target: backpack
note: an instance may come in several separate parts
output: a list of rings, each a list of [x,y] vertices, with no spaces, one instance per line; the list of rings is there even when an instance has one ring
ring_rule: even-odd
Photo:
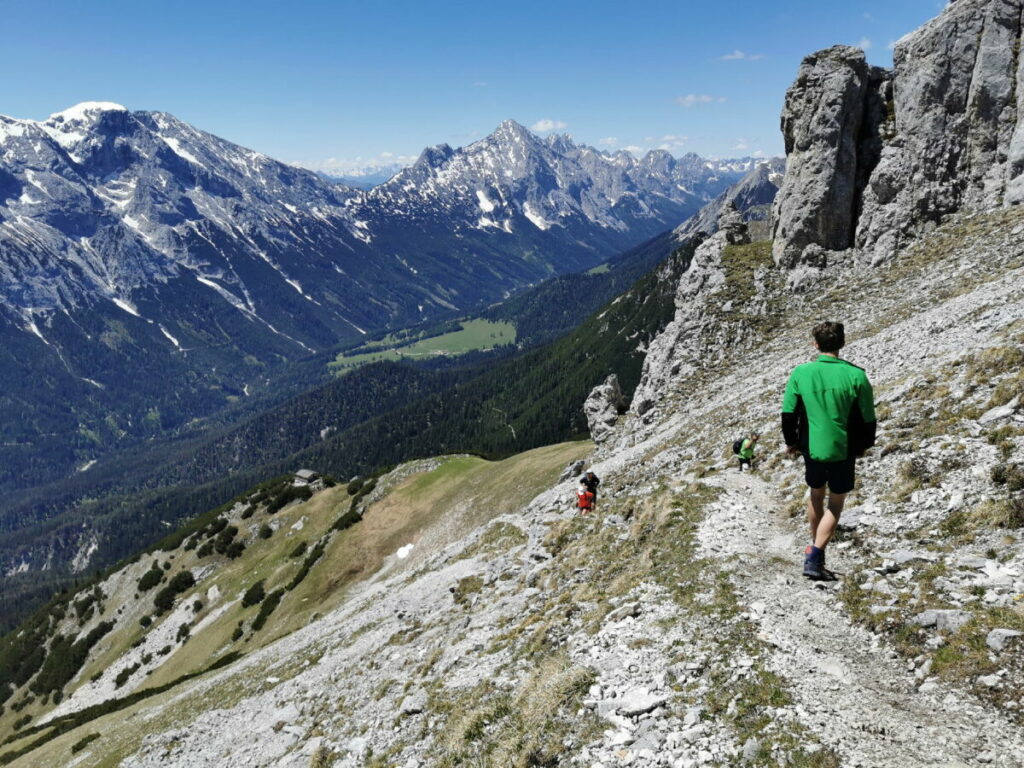
[[[734,441],[732,445],[732,450],[734,454],[738,455],[742,448],[745,438],[741,438]]]

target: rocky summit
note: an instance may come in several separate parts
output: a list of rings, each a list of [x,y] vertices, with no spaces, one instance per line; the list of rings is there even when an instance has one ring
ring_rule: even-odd
[[[807,58],[786,101],[788,167],[773,218],[774,243],[735,199],[722,201],[709,226],[687,236],[692,255],[675,285],[675,316],[647,347],[641,380],[625,412],[617,378],[599,378],[585,406],[594,439],[548,446],[496,461],[458,454],[424,459],[343,484],[306,470],[269,481],[205,515],[129,563],[46,607],[0,644],[2,763],[17,766],[534,766],[788,766],[902,768],[1024,765],[1024,218],[1012,204],[1013,177],[996,144],[975,147],[975,162],[923,169],[925,146],[899,133],[915,113],[906,105],[956,91],[953,83],[992,82],[982,51],[1020,20],[1020,2],[960,0],[898,46],[894,74],[868,69],[853,49],[836,48]],[[843,320],[848,334],[842,357],[865,368],[874,386],[879,442],[857,465],[858,481],[827,553],[836,581],[805,581],[800,570],[806,538],[804,466],[782,450],[779,406],[788,372],[814,355],[809,328],[820,319]],[[880,222],[867,188],[887,167],[899,200],[944,200],[943,209],[892,207],[906,225],[897,238],[860,239],[867,211]],[[595,510],[580,514],[573,490],[587,468],[601,477]],[[966,119],[927,152],[966,148],[984,121]],[[731,443],[752,430],[763,435],[750,472],[738,470]],[[896,133],[863,129],[893,93]],[[999,134],[1012,136],[1020,124],[1002,103]]]

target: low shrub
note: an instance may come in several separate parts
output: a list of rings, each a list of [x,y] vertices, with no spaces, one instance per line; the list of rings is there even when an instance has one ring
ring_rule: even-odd
[[[259,580],[252,585],[250,587],[243,596],[242,601],[242,608],[249,607],[258,603],[262,602],[266,595],[263,580]]]
[[[236,540],[229,545],[224,554],[230,559],[236,559],[242,555],[245,549],[244,543]]]
[[[114,679],[115,688],[121,687],[140,667],[140,663],[136,663],[124,668],[118,673]]]
[[[159,566],[155,559],[150,569],[144,573],[142,577],[138,580],[137,588],[139,592],[145,592],[159,584],[163,578],[164,572]]]
[[[288,504],[296,500],[309,500],[312,496],[312,490],[307,486],[299,486],[289,485],[279,492],[268,505],[266,510],[267,514],[274,514]]]
[[[302,566],[287,586],[286,589],[290,591],[297,587],[306,577],[313,566],[320,558],[324,553],[327,542],[326,538],[318,542],[316,546],[311,550],[304,561]]]
[[[169,610],[173,605],[174,601],[179,594],[186,591],[195,585],[195,579],[190,570],[186,569],[175,575],[170,581],[167,586],[160,590],[154,598],[154,604],[158,611],[163,612]]]
[[[285,593],[285,589],[277,589],[267,595],[261,603],[260,611],[254,619],[252,627],[254,632],[261,630],[269,617],[278,606]]]
[[[75,743],[71,748],[71,753],[75,754],[81,751],[91,743],[100,737],[100,734],[94,732],[87,735]]]

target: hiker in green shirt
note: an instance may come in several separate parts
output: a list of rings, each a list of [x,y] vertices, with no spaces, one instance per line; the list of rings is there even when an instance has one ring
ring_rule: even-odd
[[[742,472],[745,464],[753,472],[752,462],[754,455],[754,450],[759,437],[758,433],[751,433],[749,436],[743,439],[738,453],[739,463],[739,471]]]
[[[804,575],[814,580],[835,579],[835,575],[825,569],[825,549],[835,530],[848,493],[854,486],[855,460],[875,443],[876,423],[872,388],[864,370],[839,358],[838,353],[846,342],[842,323],[823,322],[813,328],[815,345],[821,354],[814,361],[797,366],[789,376],[782,404],[782,428],[788,452],[792,455],[799,453],[804,457],[806,482],[810,489],[808,516],[812,541],[805,551]],[[827,510],[825,503],[826,485],[828,489]]]

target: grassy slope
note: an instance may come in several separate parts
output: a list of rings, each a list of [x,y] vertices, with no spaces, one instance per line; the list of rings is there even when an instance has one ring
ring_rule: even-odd
[[[259,606],[243,608],[236,602],[218,618],[177,648],[164,665],[144,680],[143,688],[166,684],[184,674],[204,670],[212,661],[233,649],[248,654],[311,622],[314,614],[323,614],[343,604],[349,591],[387,567],[411,569],[462,531],[472,530],[492,517],[526,503],[537,493],[553,484],[566,463],[590,455],[590,442],[565,443],[541,448],[494,463],[476,457],[455,456],[412,468],[420,470],[404,478],[402,472],[389,488],[387,476],[382,480],[383,496],[366,508],[363,522],[333,536],[322,557],[296,589],[288,593],[260,633],[247,629]],[[197,622],[218,606],[235,600],[254,582],[264,578],[267,592],[286,584],[302,564],[302,559],[288,557],[301,540],[311,544],[328,530],[350,499],[343,485],[320,492],[309,501],[286,508],[271,518],[260,512],[236,524],[252,539],[242,557],[234,561],[217,555],[203,559],[202,564],[216,563],[216,572],[178,598],[178,603],[207,602],[206,593],[215,584],[223,595],[217,605],[207,605],[196,615]],[[91,747],[94,757],[81,765],[116,765],[116,759],[137,747],[142,735],[154,727],[150,722],[139,727],[135,721],[137,713],[168,702],[187,690],[187,683],[115,713],[104,715],[48,742],[14,763],[14,765],[63,765],[70,759],[70,748],[88,733],[103,733],[102,740]],[[102,642],[69,689],[85,684],[94,672],[110,667],[120,669],[129,663],[132,643],[144,633],[136,617],[150,610],[155,589],[142,595],[137,605],[125,607],[126,619]],[[168,577],[186,567],[196,570],[195,550],[158,554],[158,560],[173,562]],[[18,715],[32,714],[36,720],[48,707],[30,706],[18,714],[8,711],[0,718],[0,737],[7,738]],[[172,723],[198,706],[188,693],[159,721]],[[244,693],[237,685],[218,687],[219,705],[229,705]],[[268,520],[280,525],[269,539],[255,537],[255,531]],[[413,543],[413,555],[401,562],[392,556],[399,547]],[[231,642],[231,635],[241,618],[247,623],[244,638]],[[38,733],[4,746],[0,752],[20,748],[38,736]],[[104,619],[117,614],[118,597],[108,599]],[[130,605],[134,603],[131,587],[122,596]],[[136,571],[147,567],[151,557],[135,565]],[[133,689],[129,683],[119,696]],[[202,709],[212,704],[204,697]],[[301,530],[291,528],[301,520]]]

